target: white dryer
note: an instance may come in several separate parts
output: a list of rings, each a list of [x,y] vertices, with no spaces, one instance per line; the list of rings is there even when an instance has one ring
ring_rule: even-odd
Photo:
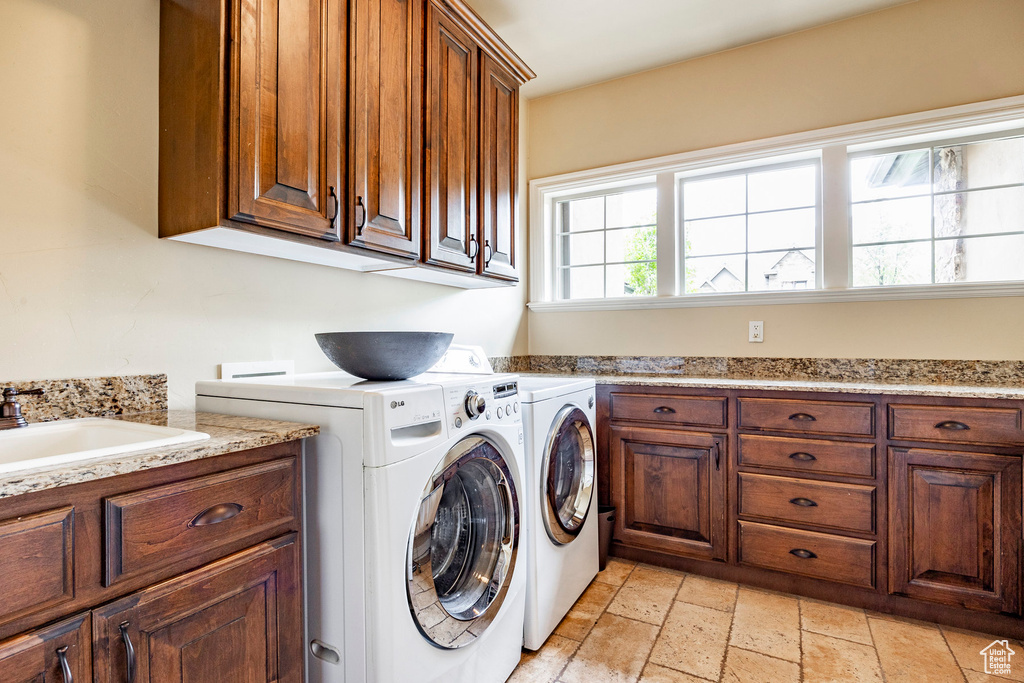
[[[521,540],[523,435],[516,376],[424,375],[404,382],[363,382],[342,372],[197,383],[197,409],[204,411],[317,423],[322,433],[304,442],[307,678],[313,683],[504,682],[521,659],[526,577]]]
[[[596,575],[599,568],[597,505],[595,461],[596,448],[595,383],[593,379],[521,377],[519,385],[526,439],[525,537],[528,548],[528,557],[524,648],[538,650]]]

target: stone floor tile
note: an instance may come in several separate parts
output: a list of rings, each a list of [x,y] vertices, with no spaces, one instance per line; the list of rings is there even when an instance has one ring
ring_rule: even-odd
[[[1001,676],[1010,680],[1019,681],[1024,681],[1024,645],[1019,641],[1011,639],[957,629],[942,625],[941,629],[950,648],[957,662],[961,668],[984,672],[985,664],[981,651],[990,645],[994,640],[1008,640],[1010,649],[1015,653],[1010,659],[1010,672]]]
[[[800,683],[800,666],[796,663],[782,660],[762,654],[729,646],[723,674],[721,678],[722,683]]]
[[[555,634],[578,641],[583,641],[597,620],[607,607],[619,588],[608,584],[594,581],[589,586],[554,631]]]
[[[800,623],[798,601],[795,597],[744,587],[740,587],[729,645],[796,662],[800,662]]]
[[[963,676],[939,629],[908,622],[869,618],[869,624],[884,676],[888,683],[911,683],[949,681],[963,681]]]
[[[707,683],[707,679],[700,678],[668,668],[659,666],[655,664],[648,664],[645,668],[641,677],[638,683]]]
[[[651,653],[649,662],[708,679],[717,680],[721,672],[732,615],[724,611],[677,601],[673,606]]]
[[[577,641],[552,634],[544,644],[541,649],[535,652],[524,651],[521,661],[507,683],[552,683],[556,680],[580,645]]]
[[[803,630],[827,635],[868,645],[873,645],[871,635],[864,612],[860,609],[804,598],[800,598],[801,616],[801,626]]]
[[[676,600],[699,605],[719,610],[732,612],[735,606],[738,587],[735,583],[718,580],[691,574],[686,576],[676,596]]]
[[[605,569],[597,574],[595,580],[599,582],[615,586],[621,586],[626,580],[636,565],[630,561],[618,558],[609,558]]]
[[[847,682],[868,683],[883,683],[878,656],[873,646],[856,643],[812,632],[803,633],[802,647],[803,679],[804,683],[843,683]]]
[[[659,571],[652,568],[639,566],[634,569],[609,606],[607,612],[661,626],[664,621],[682,580],[683,576]]]
[[[637,681],[653,645],[659,630],[657,626],[605,613],[598,621],[572,659],[559,680],[565,683],[633,683]]]
[[[1012,680],[992,675],[988,675],[984,673],[967,669],[963,669],[963,673],[965,676],[967,683],[1007,683]]]

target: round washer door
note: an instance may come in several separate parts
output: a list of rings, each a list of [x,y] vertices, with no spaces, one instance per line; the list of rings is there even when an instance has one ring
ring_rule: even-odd
[[[410,537],[407,556],[407,586],[410,609],[420,631],[433,645],[451,650],[467,645],[483,634],[501,607],[510,584],[517,556],[519,536],[519,503],[516,489],[508,464],[495,444],[485,437],[469,436],[456,444],[436,468],[424,490]]]
[[[590,507],[594,484],[595,468],[593,432],[587,416],[578,408],[567,404],[556,416],[547,442],[542,469],[543,503],[542,507],[545,526],[551,540],[557,544],[568,544],[578,535],[586,519]]]

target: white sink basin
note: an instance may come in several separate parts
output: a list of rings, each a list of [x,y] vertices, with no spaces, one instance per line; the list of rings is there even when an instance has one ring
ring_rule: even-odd
[[[54,465],[103,456],[181,444],[208,439],[208,434],[182,429],[124,421],[98,418],[84,418],[31,424],[25,427],[0,430],[0,473],[14,472],[19,470]]]

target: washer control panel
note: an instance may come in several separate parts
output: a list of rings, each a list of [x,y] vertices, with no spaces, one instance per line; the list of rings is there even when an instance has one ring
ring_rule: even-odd
[[[521,409],[518,398],[518,383],[514,381],[504,381],[496,382],[492,379],[464,385],[445,387],[449,428],[457,431],[470,426],[484,423],[515,424],[521,422]]]

